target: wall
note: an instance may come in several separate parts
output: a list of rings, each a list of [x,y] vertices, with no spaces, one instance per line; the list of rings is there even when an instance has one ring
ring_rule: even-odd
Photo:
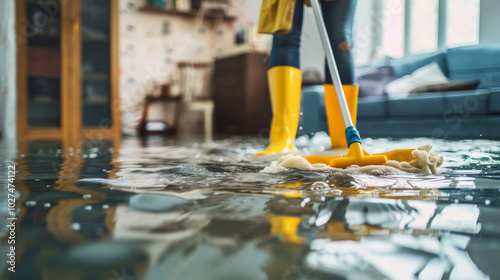
[[[233,44],[234,22],[209,20],[202,17],[191,18],[146,12],[140,12],[140,7],[146,6],[147,0],[120,0],[120,88],[122,116],[125,132],[133,133],[141,114],[143,97],[149,93],[154,83],[170,83],[174,94],[179,92],[179,72],[176,67],[179,62],[212,62],[215,58],[228,54]]]
[[[498,32],[498,28],[500,25],[500,16],[499,18],[500,10],[500,1],[496,0],[481,0],[480,9],[480,19],[479,44],[500,43],[500,33]]]
[[[0,84],[0,130],[2,133],[4,138],[16,138],[16,63],[15,58],[16,54],[15,37],[15,0],[2,0],[0,3]]]

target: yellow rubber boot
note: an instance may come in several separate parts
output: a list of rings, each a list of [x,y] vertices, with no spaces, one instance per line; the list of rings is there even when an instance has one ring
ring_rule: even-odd
[[[270,134],[270,143],[264,151],[256,153],[255,156],[276,154],[290,152],[294,149],[293,145],[297,131],[300,111],[301,87],[302,78],[301,71],[296,68],[288,66],[277,66],[268,70],[268,80],[271,99],[273,115]]]
[[[331,147],[347,147],[347,143],[345,137],[345,126],[344,122],[336,94],[334,86],[330,84],[324,84],[324,94],[326,111],[330,137],[331,139]],[[359,85],[342,85],[346,100],[354,126],[356,126],[357,106]]]

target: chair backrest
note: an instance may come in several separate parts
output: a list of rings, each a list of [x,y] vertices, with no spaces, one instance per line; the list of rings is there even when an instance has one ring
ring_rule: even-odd
[[[213,68],[212,63],[194,63],[182,62],[178,64],[178,68],[180,73],[180,94],[182,95],[185,102],[190,102],[200,100],[205,100],[210,99],[211,80],[212,70]]]

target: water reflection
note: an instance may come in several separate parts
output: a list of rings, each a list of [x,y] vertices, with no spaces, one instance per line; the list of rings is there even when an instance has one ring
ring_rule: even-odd
[[[441,175],[421,176],[408,174],[380,175],[310,172],[291,170],[277,174],[260,173],[274,158],[252,158],[253,152],[266,144],[253,138],[233,138],[207,143],[158,138],[146,140],[127,138],[121,143],[106,141],[72,144],[54,141],[22,142],[16,144],[0,142],[1,157],[4,164],[14,159],[18,170],[16,186],[18,192],[17,273],[2,272],[1,279],[278,279],[488,279],[500,279],[500,269],[493,258],[500,252],[499,200],[500,178],[500,143],[486,140],[435,141],[437,151],[448,158]],[[392,141],[385,139],[374,139],[364,146],[374,152],[383,147],[394,149],[425,144],[429,139]]]

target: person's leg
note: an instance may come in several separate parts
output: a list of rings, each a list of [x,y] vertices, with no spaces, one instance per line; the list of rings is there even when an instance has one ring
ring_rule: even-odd
[[[268,69],[278,66],[288,66],[300,69],[300,54],[301,36],[303,17],[303,8],[304,10],[303,0],[297,0],[296,2],[292,28],[288,34],[278,35],[280,34],[273,35],[272,44]]]
[[[322,5],[324,18],[327,31],[332,47],[335,59],[349,111],[354,125],[356,124],[358,87],[355,83],[354,65],[352,54],[352,30],[354,13],[357,2],[356,0],[336,0],[327,2],[323,0]],[[345,126],[336,95],[327,63],[325,62],[325,82],[324,89],[325,105],[332,147],[343,146],[347,146],[345,135]]]
[[[301,89],[300,52],[301,34],[303,14],[303,0],[297,0],[296,2],[292,28],[288,34],[282,35],[274,35],[270,57],[268,75],[268,79],[273,115],[269,139],[270,143],[264,151],[254,154],[257,155],[267,155],[288,152],[294,149],[293,143],[295,139],[298,126],[300,107]]]
[[[352,52],[352,34],[354,14],[357,3],[357,0],[344,0],[326,1],[322,0],[322,5],[323,15],[327,31],[329,37],[336,62],[339,72],[342,84],[355,84],[354,66]],[[330,72],[326,63],[325,64],[325,79],[327,84],[332,84]]]

